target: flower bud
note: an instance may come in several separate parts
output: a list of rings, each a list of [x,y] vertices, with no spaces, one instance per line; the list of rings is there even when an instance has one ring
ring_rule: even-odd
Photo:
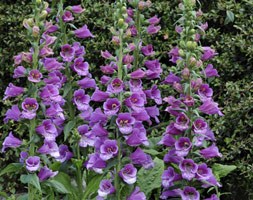
[[[38,26],[34,26],[32,30],[32,33],[34,37],[38,37],[40,30]]]
[[[121,28],[124,24],[124,19],[120,18],[118,21],[118,24]]]
[[[181,49],[180,48],[179,53],[180,57],[184,57],[185,56],[185,52]]]
[[[186,45],[189,50],[193,50],[197,47],[197,43],[196,42],[188,41],[187,41]]]
[[[39,5],[41,4],[41,0],[36,0],[36,4]]]
[[[33,18],[28,18],[30,19],[24,19],[23,22],[23,26],[27,29],[31,28],[34,24],[34,22]]]
[[[43,10],[41,13],[40,17],[41,19],[45,19],[47,17],[48,13],[46,10]]]
[[[182,76],[185,80],[189,79],[190,73],[190,72],[189,68],[185,67],[182,71]]]
[[[127,13],[127,9],[124,5],[121,9],[122,14],[123,14]]]

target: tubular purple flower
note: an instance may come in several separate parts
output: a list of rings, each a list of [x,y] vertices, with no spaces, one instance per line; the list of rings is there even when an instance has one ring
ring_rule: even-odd
[[[108,92],[104,92],[100,90],[98,89],[100,88],[96,88],[95,92],[92,94],[91,99],[93,101],[98,102],[102,102],[109,98],[110,94]]]
[[[209,169],[205,163],[201,163],[203,164],[198,165],[198,169],[196,174],[196,178],[199,180],[208,180],[212,175],[213,177],[212,170],[210,168]]]
[[[148,19],[148,21],[150,24],[154,24],[154,25],[159,23],[160,22],[160,18],[157,17],[157,15],[153,16],[152,18]]]
[[[166,84],[174,85],[172,84],[176,83],[174,82],[179,83],[181,82],[181,78],[177,76],[171,72],[170,73],[165,79],[164,82]]]
[[[59,148],[56,142],[52,141],[44,141],[44,143],[37,151],[38,153],[43,154],[48,154],[55,158],[58,158],[60,156],[59,152]]]
[[[41,74],[39,70],[32,70],[29,72],[28,79],[30,81],[36,83],[40,82],[42,77],[42,72]]]
[[[207,99],[204,102],[203,100],[203,104],[198,108],[199,110],[200,111],[206,114],[210,114],[208,115],[215,114],[219,114],[217,115],[222,116],[224,115],[220,110],[218,107],[218,103],[215,103],[213,100]]]
[[[102,123],[98,123],[100,122],[96,123],[96,124],[92,126],[92,131],[91,131],[93,134],[94,135],[101,138],[106,138],[107,140],[108,136],[108,132],[102,125]]]
[[[106,59],[109,59],[113,57],[111,53],[107,50],[105,51],[101,51],[101,56]]]
[[[183,29],[184,28],[180,26],[176,26],[175,29],[176,32],[180,34],[181,32],[182,34]]]
[[[90,124],[88,125],[92,126],[96,125],[95,124],[99,122],[100,123],[103,125],[105,125],[107,122],[107,116],[102,112],[101,108],[96,108],[94,112],[92,112],[90,119]]]
[[[100,68],[103,73],[106,74],[112,74],[116,71],[115,70],[112,66],[108,65],[104,65],[106,66],[101,66]]]
[[[160,78],[161,72],[162,74],[162,69],[160,64],[158,60],[147,60],[146,62],[145,60],[145,64],[144,62],[145,66],[149,69],[146,72],[147,78],[150,79]]]
[[[206,61],[213,58],[214,57],[219,53],[215,53],[215,50],[214,50],[209,47],[202,47],[203,53],[202,58],[201,56],[201,60]]]
[[[188,129],[189,128],[189,124],[190,120],[189,119],[186,115],[185,113],[182,113],[178,115],[176,119],[176,122],[174,123],[174,127],[181,131],[184,131]]]
[[[173,184],[176,174],[173,167],[168,167],[167,170],[164,171],[161,178],[162,178],[162,185],[164,188],[168,188],[174,185],[174,182]]]
[[[58,173],[58,171],[53,172],[53,171],[46,166],[45,166],[41,168],[38,174],[39,179],[41,182],[53,177],[57,175]]]
[[[79,142],[79,146],[84,147],[90,146],[94,146],[96,138],[96,136],[90,131],[89,130],[89,126],[87,125],[82,125],[78,127],[78,131],[81,136],[81,138]]]
[[[81,5],[75,5],[71,7],[71,11],[76,14],[79,14],[85,11],[86,10],[82,8]]]
[[[142,112],[140,111],[144,110],[144,103],[145,103],[143,98],[137,93],[133,93],[130,97],[125,100],[125,104],[136,112]]]
[[[59,88],[56,86],[58,85],[48,84],[42,88],[39,94],[39,95],[43,101],[43,102],[45,105],[49,105],[53,103],[57,103],[62,106],[63,104],[64,106],[65,101],[62,96],[59,95]]]
[[[137,169],[131,164],[127,164],[120,170],[119,175],[123,180],[125,182],[128,184],[134,184],[136,182],[137,176]]]
[[[159,110],[156,105],[155,106],[149,107],[147,107],[145,108],[147,112],[150,117],[155,119],[156,123],[158,123],[159,125],[160,122],[158,117],[160,114]],[[149,122],[150,126],[152,123],[150,120]]]
[[[114,157],[118,154],[118,150],[117,141],[115,140],[105,140],[103,144],[100,147],[100,158],[105,161],[110,159]]]
[[[219,200],[219,199],[216,194],[212,194],[211,197],[204,199],[205,200]]]
[[[75,72],[80,76],[87,76],[89,73],[89,66],[88,62],[84,62],[83,63],[84,59],[83,57],[78,57],[80,58],[76,58],[74,61],[74,63],[72,67]]]
[[[5,149],[8,148],[14,148],[19,147],[22,143],[22,141],[17,138],[13,136],[12,132],[9,133],[9,134],[5,139],[2,144],[2,148],[1,152],[5,152]]]
[[[62,163],[66,161],[67,161],[73,157],[73,153],[69,151],[68,146],[66,145],[62,145],[62,143],[59,147],[59,150],[60,156],[56,158],[56,160],[61,162]]]
[[[149,169],[154,167],[154,163],[150,155],[147,154],[143,152],[141,148],[138,147],[130,156],[130,158],[133,164],[136,165],[140,165],[146,169]]]
[[[199,118],[200,119],[196,119],[193,123],[193,129],[194,133],[203,135],[207,132],[208,128],[208,125],[203,119]]]
[[[14,71],[13,78],[16,78],[25,77],[26,70],[23,66],[19,66],[15,68]]]
[[[142,53],[146,56],[151,56],[155,54],[155,52],[153,50],[153,46],[150,44],[146,45],[148,46],[143,46],[141,49]]]
[[[86,168],[89,170],[94,170],[95,172],[100,174],[103,173],[103,169],[106,168],[106,162],[100,158],[100,157],[98,153],[92,153],[94,154],[90,154],[89,157],[89,158],[86,164]]]
[[[131,79],[139,79],[144,78],[146,74],[143,70],[139,69],[138,69],[134,71],[130,74]]]
[[[64,69],[63,65],[64,64],[59,62],[58,63],[57,58],[44,58],[42,62],[43,62],[44,68],[49,71],[52,71]]]
[[[53,49],[49,48],[48,46],[44,46],[44,47],[40,49],[39,54],[39,56],[44,58],[45,57],[50,56],[54,54]]]
[[[61,51],[60,54],[64,61],[69,62],[70,62],[74,59],[75,53],[73,46],[72,48],[71,45],[67,44],[66,44],[61,47]]]
[[[65,11],[63,15],[62,14],[62,18],[63,22],[69,22],[74,20],[74,18],[71,12],[69,11]]]
[[[87,110],[90,106],[89,107],[90,97],[89,95],[85,95],[85,91],[82,89],[78,89],[80,90],[76,90],[74,93],[74,95],[73,100],[79,111],[83,111]]]
[[[4,96],[3,100],[5,100],[11,97],[15,97],[20,95],[24,92],[24,88],[16,86],[11,83],[10,82],[4,93],[5,96]]]
[[[107,88],[107,92],[116,94],[122,92],[124,88],[123,81],[118,78],[114,78],[116,79],[113,79],[111,83],[109,84]]]
[[[209,159],[215,157],[222,157],[222,155],[219,151],[218,147],[213,143],[210,147],[200,150],[200,153],[205,159]]]
[[[213,91],[209,86],[208,84],[203,84],[199,87],[198,92],[199,97],[200,95],[201,100],[210,99],[211,99],[213,95]]]
[[[87,77],[84,78],[78,81],[78,85],[82,88],[84,89],[91,88],[96,88],[96,84],[95,80]]]
[[[105,101],[107,102],[104,102],[103,107],[105,115],[110,116],[116,115],[118,112],[120,108],[120,103],[118,99],[116,98],[109,98]]]
[[[36,131],[38,133],[42,135],[43,137],[44,135],[45,141],[48,141],[55,141],[55,140],[58,135],[57,129],[56,127],[50,119],[46,119],[48,120],[43,120],[41,125],[37,126]]]
[[[6,123],[10,120],[19,121],[21,117],[21,113],[18,107],[18,105],[14,105],[10,108],[12,109],[8,109],[5,115],[4,122],[5,123]]]
[[[182,59],[179,55],[179,48],[178,47],[174,47],[168,54],[171,58],[170,61],[173,63],[177,63],[177,60]]]
[[[98,191],[99,196],[103,197],[107,197],[107,195],[115,193],[115,189],[110,180],[102,180],[100,183]]]
[[[75,53],[75,57],[81,57],[85,55],[86,54],[85,49],[85,47],[84,46],[80,46],[82,45],[78,42],[74,42],[72,46],[73,50],[74,48]]]
[[[179,169],[180,169],[182,173],[182,177],[187,180],[189,181],[193,179],[195,176],[197,172],[198,167],[197,163],[196,165],[192,159],[185,159],[181,161],[179,165]]]
[[[23,150],[20,154],[19,162],[22,163],[24,163],[26,159],[27,159],[29,155],[28,152],[24,151]]]
[[[164,135],[163,135],[162,139],[156,144],[163,145],[164,145],[168,147],[173,147],[174,146],[176,141],[172,135],[166,134]]]
[[[26,169],[31,172],[37,171],[39,169],[40,165],[40,157],[36,156],[31,156],[27,158],[26,161]]]
[[[149,90],[145,90],[145,95],[146,93],[147,97],[153,99],[156,103],[157,104],[159,105],[162,104],[161,92],[160,91],[157,86],[158,85],[153,85],[151,89]]]
[[[142,83],[141,79],[131,79],[129,82],[130,91],[132,92],[136,92],[141,93],[141,92],[145,94],[142,89],[143,89],[142,84]]]
[[[214,77],[219,77],[218,73],[216,69],[214,69],[212,64],[208,64],[204,71],[203,72],[207,78]]]
[[[170,149],[172,150],[168,150],[170,151],[165,155],[163,161],[164,159],[164,162],[168,163],[173,162],[171,163],[179,164],[183,159],[183,158],[176,155],[176,150],[174,149]]]
[[[192,147],[192,144],[189,138],[185,137],[180,137],[175,143],[176,154],[181,157],[183,157],[187,156]]]
[[[48,78],[44,78],[43,80],[46,84],[50,84],[55,85],[59,88],[63,87],[62,86],[67,80],[66,76],[61,73],[62,72],[55,70],[57,71],[51,72],[48,74]]]
[[[183,132],[179,130],[175,127],[175,123],[173,122],[171,123],[170,124],[170,125],[166,127],[166,134],[177,135],[181,134]]]
[[[28,119],[32,119],[36,116],[36,112],[39,107],[38,103],[37,103],[36,99],[32,98],[26,98],[22,103],[22,110],[23,108],[22,114],[22,118]]]
[[[161,26],[156,26],[153,24],[152,24],[148,26],[146,32],[147,30],[147,33],[151,35],[155,34],[159,32],[161,28]]]
[[[193,187],[186,186],[183,191],[180,191],[180,195],[182,199],[183,200],[200,200],[200,195],[198,191]]]
[[[95,37],[90,31],[87,26],[88,25],[84,25],[84,26],[74,31],[74,33],[76,37],[84,39],[84,38],[93,37],[91,38]]]
[[[123,134],[128,134],[132,132],[134,123],[135,123],[135,119],[130,115],[132,114],[126,113],[120,113],[118,116],[117,120],[116,118],[116,123],[119,128],[120,132]]]
[[[140,188],[139,187],[135,187],[134,191],[130,194],[131,195],[127,197],[127,200],[146,200],[146,197],[144,193],[140,191]]]
[[[146,135],[146,131],[145,128],[140,129],[136,128],[135,127],[130,135],[125,136],[126,138],[126,144],[130,146],[138,146],[142,144],[146,146],[150,145],[149,144],[149,142]]]

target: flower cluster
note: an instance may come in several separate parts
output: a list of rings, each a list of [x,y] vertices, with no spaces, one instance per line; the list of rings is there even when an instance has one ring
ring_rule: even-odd
[[[165,109],[175,118],[167,127],[159,144],[166,146],[169,152],[164,156],[164,162],[168,163],[168,167],[164,172],[162,176],[162,181],[163,191],[161,197],[163,199],[179,196],[184,200],[190,199],[199,200],[200,194],[195,187],[191,187],[193,182],[196,187],[198,187],[199,182],[203,188],[222,186],[217,181],[210,167],[204,161],[212,158],[221,156],[215,143],[215,137],[206,119],[200,115],[201,113],[210,115],[214,114],[223,115],[218,106],[213,99],[213,90],[204,80],[213,77],[218,76],[217,70],[210,64],[208,64],[209,60],[213,58],[217,53],[209,47],[198,47],[197,44],[200,38],[201,33],[207,28],[207,25],[199,25],[201,28],[198,33],[195,28],[201,15],[197,12],[193,12],[195,1],[184,0],[180,7],[183,12],[183,17],[182,24],[176,27],[176,31],[180,34],[180,41],[178,46],[173,48],[169,53],[170,61],[178,66],[179,72],[175,73],[171,72],[165,79],[164,83],[170,85],[180,95],[176,96],[168,96],[163,100],[170,105]],[[179,182],[186,183],[185,188],[173,188]],[[210,199],[218,199],[217,195],[213,195]],[[179,171],[174,168],[175,164]]]

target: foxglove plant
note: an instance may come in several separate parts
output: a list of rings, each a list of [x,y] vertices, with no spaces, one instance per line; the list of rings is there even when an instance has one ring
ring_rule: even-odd
[[[164,160],[168,165],[168,169],[163,172],[162,179],[163,190],[160,199],[167,199],[171,197],[180,197],[184,200],[191,199],[200,200],[200,193],[197,189],[200,187],[205,188],[213,187],[216,188],[221,186],[216,179],[211,169],[206,163],[208,159],[215,157],[222,157],[215,143],[215,137],[207,121],[203,116],[205,114],[210,115],[214,114],[223,115],[217,104],[213,99],[213,91],[207,82],[210,77],[218,76],[217,70],[207,62],[218,54],[210,47],[204,47],[198,46],[198,42],[202,33],[207,27],[198,24],[200,16],[194,10],[196,4],[195,0],[183,0],[179,7],[183,14],[179,21],[180,24],[176,27],[176,31],[180,34],[180,43],[169,52],[170,61],[176,64],[177,71],[171,72],[165,79],[164,84],[171,85],[178,95],[163,98],[169,105],[166,109],[174,118],[173,122],[167,127],[162,139],[159,144],[165,145],[168,149],[168,153],[164,156]],[[219,194],[210,196],[218,200]],[[179,184],[184,186],[181,189],[175,186]],[[177,176],[175,172],[181,172]]]

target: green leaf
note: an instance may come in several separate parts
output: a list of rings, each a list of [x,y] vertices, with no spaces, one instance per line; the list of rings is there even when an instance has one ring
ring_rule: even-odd
[[[156,156],[160,154],[161,153],[153,149],[145,149],[143,150],[146,154],[147,153],[151,155]]]
[[[37,188],[41,193],[41,189],[39,179],[37,175],[35,174],[29,174],[27,175],[21,175],[20,179],[22,183],[29,184],[33,185],[36,189]]]
[[[72,84],[71,83],[67,83],[64,87],[63,99],[65,97],[66,97],[72,88]]]
[[[164,170],[164,161],[156,157],[154,160],[154,162],[155,166],[151,169],[147,170],[143,168],[140,169],[138,173],[137,184],[141,189],[142,193],[143,191],[147,197],[148,198],[151,193],[154,189],[159,188],[161,185],[161,177]]]
[[[212,167],[213,172],[216,177],[218,180],[219,182],[220,178],[222,178],[226,176],[238,167],[234,166],[236,165],[224,165],[215,163]]]
[[[7,173],[11,172],[15,172],[19,171],[22,167],[23,165],[20,163],[12,163],[10,164],[3,169],[0,173],[0,177],[1,176]]]
[[[67,188],[63,185],[63,184],[56,180],[49,180],[44,183],[52,187],[58,192],[62,194],[69,194],[72,192]]]
[[[76,192],[76,188],[74,188],[71,184],[71,178],[69,177],[70,176],[62,172],[59,172],[56,176],[51,179],[52,180],[54,180],[62,184],[69,192],[74,194]]]
[[[75,127],[76,123],[76,122],[77,121],[74,120],[70,121],[65,125],[64,130],[64,141],[66,141],[67,137],[68,139],[69,134],[74,127]]]
[[[89,181],[89,183],[86,188],[85,191],[83,198],[83,200],[87,200],[91,194],[96,193],[99,187],[99,185],[103,177],[104,176],[98,175],[95,176]]]
[[[8,198],[9,197],[7,193],[0,191],[0,197]]]
[[[231,11],[226,11],[226,15],[227,15],[224,23],[225,25],[231,22],[234,22],[234,13]]]
[[[28,200],[28,194],[23,194],[19,196],[15,199],[18,200]]]

